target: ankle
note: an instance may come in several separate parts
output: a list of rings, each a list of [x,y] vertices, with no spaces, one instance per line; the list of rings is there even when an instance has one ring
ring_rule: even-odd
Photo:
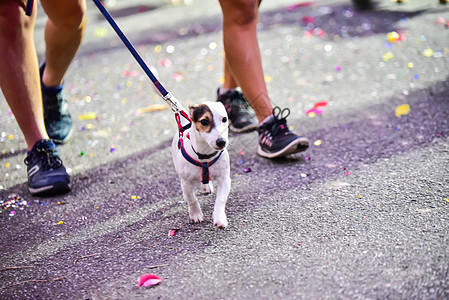
[[[41,66],[39,72],[40,70],[41,86],[42,90],[49,93],[56,93],[54,94],[61,92],[64,86],[64,84],[63,80],[51,80],[48,75],[48,71],[46,69],[46,63],[44,62]]]

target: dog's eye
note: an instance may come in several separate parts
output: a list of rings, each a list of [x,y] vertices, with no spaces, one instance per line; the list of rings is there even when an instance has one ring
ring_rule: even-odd
[[[207,126],[211,123],[208,121],[210,120],[204,119],[200,121],[201,125],[206,126]]]
[[[227,117],[223,117],[222,122],[225,123],[227,122]]]

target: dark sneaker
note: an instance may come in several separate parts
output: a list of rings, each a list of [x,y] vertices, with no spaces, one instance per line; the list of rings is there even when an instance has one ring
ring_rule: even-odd
[[[247,101],[242,93],[236,90],[232,90],[225,93],[217,97],[217,101],[223,103],[227,111],[230,122],[229,128],[231,132],[240,133],[253,130],[257,128],[258,123],[253,112],[250,109],[249,105]],[[218,90],[217,93],[218,96]]]
[[[286,117],[290,114],[290,110],[287,108],[282,110],[278,107],[274,107],[272,115],[270,119],[261,123],[257,129],[259,134],[259,141],[258,154],[263,157],[272,158],[280,157],[299,152],[305,151],[309,147],[309,142],[307,138],[298,136],[292,133],[289,129],[286,123]]]
[[[376,3],[372,0],[352,0],[355,9],[360,10],[371,10],[376,8]],[[402,2],[402,0],[397,0],[398,3]]]
[[[45,87],[41,81],[44,118],[45,125],[48,136],[57,144],[63,144],[70,138],[73,131],[72,128],[72,120],[68,108],[68,102],[64,99],[62,91],[63,86],[55,87]],[[41,79],[45,67],[44,63],[40,68]]]
[[[37,196],[62,194],[70,191],[69,182],[70,184],[70,178],[65,169],[60,158],[55,145],[51,140],[39,140],[33,147],[24,161],[27,166],[28,180],[28,185],[30,193]]]

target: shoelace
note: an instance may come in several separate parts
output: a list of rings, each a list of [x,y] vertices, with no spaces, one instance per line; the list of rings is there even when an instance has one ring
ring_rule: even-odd
[[[288,108],[280,109],[282,108],[275,106],[277,107],[274,107],[272,112],[273,118],[273,123],[270,123],[271,126],[270,131],[271,135],[274,136],[287,132],[289,130],[286,123],[286,118],[290,115],[290,111]]]
[[[47,160],[42,160],[43,164],[43,169],[47,169],[51,168],[55,169],[60,167],[62,165],[62,161],[59,156],[59,155],[56,154],[57,150],[52,148],[36,148],[37,156],[45,156]],[[28,165],[28,162],[26,158],[25,160],[25,164]]]

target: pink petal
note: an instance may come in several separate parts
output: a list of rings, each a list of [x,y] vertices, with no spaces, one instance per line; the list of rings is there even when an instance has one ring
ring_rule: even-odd
[[[287,11],[293,11],[297,9],[297,8],[301,8],[310,6],[314,4],[314,2],[312,1],[308,2],[304,2],[296,4],[291,5],[287,7]]]
[[[322,112],[324,111],[314,108],[307,110],[306,113],[308,115],[311,113],[320,114],[324,113]]]
[[[140,276],[138,279],[138,287],[141,287],[142,285],[146,287],[153,286],[158,284],[162,281],[157,275],[151,274],[147,274]]]
[[[444,18],[443,17],[439,17],[436,22],[437,23],[441,24],[445,24],[446,22]]]
[[[315,22],[315,18],[311,16],[306,16],[302,18],[302,22],[306,24],[314,23]]]
[[[318,102],[314,104],[314,108],[325,107],[329,104],[328,103],[327,101],[320,101],[322,102]]]
[[[168,236],[171,237],[175,235],[176,231],[177,230],[170,230]]]
[[[158,64],[160,66],[169,67],[173,64],[172,63],[170,59],[163,59],[159,61]]]

